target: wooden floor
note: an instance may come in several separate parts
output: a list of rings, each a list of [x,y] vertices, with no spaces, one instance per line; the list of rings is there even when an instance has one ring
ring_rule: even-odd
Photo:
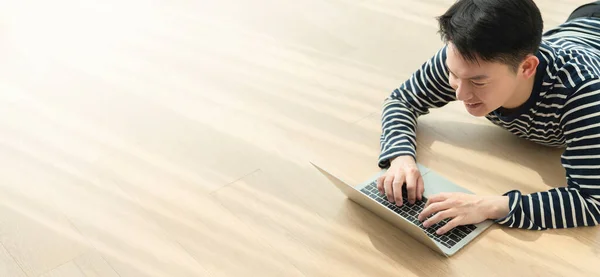
[[[525,231],[494,226],[482,237],[450,259],[443,258],[350,201],[309,165],[309,161],[317,162],[355,184],[376,173],[380,130],[380,110],[383,99],[441,46],[434,17],[442,13],[454,0],[218,0],[154,0],[56,1],[25,0],[0,3],[1,32],[0,101],[0,276],[169,276],[598,276],[600,229]],[[564,185],[564,172],[559,161],[561,150],[545,148],[520,140],[481,119],[473,118],[456,102],[419,120],[419,161],[452,181],[480,194],[501,194],[514,188],[529,193]],[[565,20],[573,8],[588,1],[538,0],[547,29]]]

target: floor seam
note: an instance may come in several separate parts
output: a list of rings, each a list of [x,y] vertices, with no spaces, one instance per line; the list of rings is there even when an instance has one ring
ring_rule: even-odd
[[[372,112],[367,115],[359,119],[352,123],[353,124],[357,124],[362,121],[366,119],[375,114],[376,114],[376,112]]]
[[[259,169],[254,170],[251,172],[242,176],[242,177],[236,179],[214,190],[210,192],[209,191],[209,195],[213,196],[219,191],[241,180],[256,173],[261,171],[260,167]]]

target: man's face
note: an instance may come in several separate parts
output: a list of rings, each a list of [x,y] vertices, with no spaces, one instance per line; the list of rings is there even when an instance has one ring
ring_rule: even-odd
[[[457,99],[463,102],[467,111],[474,116],[484,116],[507,103],[514,94],[517,89],[519,79],[515,73],[505,64],[494,62],[487,62],[479,60],[478,63],[465,61],[455,49],[452,43],[449,43],[447,49],[447,58],[446,62],[447,66],[450,71],[449,82],[451,86],[456,92]]]

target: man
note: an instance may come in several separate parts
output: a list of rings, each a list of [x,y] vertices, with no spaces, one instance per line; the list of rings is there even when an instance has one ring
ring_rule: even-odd
[[[426,228],[445,219],[450,221],[436,232],[442,235],[458,225],[475,224],[487,219],[511,227],[539,230],[550,228],[565,228],[598,225],[600,217],[600,0],[577,8],[565,23],[543,34],[543,24],[540,12],[532,0],[459,0],[438,18],[441,35],[446,44],[438,52],[387,98],[383,106],[380,167],[388,170],[378,181],[378,190],[392,202],[402,206],[402,184],[406,185],[410,204],[421,199],[424,190],[421,176],[416,165],[416,144],[415,131],[418,117],[428,113],[429,109],[442,107],[451,101],[463,101],[466,109],[471,115],[482,117],[520,137],[549,146],[566,147],[560,161],[566,170],[567,187],[558,188],[526,195],[517,190],[510,191],[501,196],[481,196],[458,193],[432,195],[419,217]]]

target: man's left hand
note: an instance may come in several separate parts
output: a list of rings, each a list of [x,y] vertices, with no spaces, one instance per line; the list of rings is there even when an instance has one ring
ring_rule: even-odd
[[[460,225],[476,224],[488,219],[498,219],[507,215],[509,211],[507,196],[479,196],[471,194],[461,193],[442,193],[429,197],[427,202],[423,211],[419,214],[418,219],[423,222],[423,226],[427,228],[445,219],[451,219],[448,223],[438,229],[436,233],[440,235],[445,233]]]

